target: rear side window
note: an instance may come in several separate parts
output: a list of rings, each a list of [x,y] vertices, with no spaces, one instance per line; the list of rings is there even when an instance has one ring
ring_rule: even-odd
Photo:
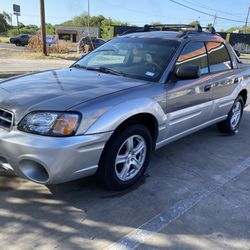
[[[210,66],[210,72],[212,73],[229,70],[232,69],[232,66],[229,54],[224,44],[215,42],[207,42],[206,44],[208,53],[208,57]]]
[[[201,74],[207,74],[208,72],[208,63],[205,45],[204,44],[203,42],[193,42],[186,45],[186,46],[183,50],[176,63],[176,67],[178,67],[182,65],[190,65],[199,66],[201,70]]]

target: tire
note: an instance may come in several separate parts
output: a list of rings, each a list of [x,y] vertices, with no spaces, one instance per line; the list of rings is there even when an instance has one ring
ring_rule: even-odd
[[[107,143],[103,152],[99,165],[98,176],[101,183],[102,184],[109,189],[116,191],[119,191],[127,188],[135,184],[143,175],[145,171],[148,166],[151,156],[153,145],[152,137],[149,131],[145,126],[137,124],[138,125],[132,125],[120,132],[115,132]]]
[[[242,97],[240,96],[238,96],[235,101],[231,110],[230,111],[226,120],[219,123],[217,125],[218,130],[222,133],[233,135],[237,133],[240,125],[241,120],[243,113],[244,105],[244,101]]]
[[[23,46],[22,45],[20,41],[17,41],[16,40],[15,45],[19,47],[19,46]]]

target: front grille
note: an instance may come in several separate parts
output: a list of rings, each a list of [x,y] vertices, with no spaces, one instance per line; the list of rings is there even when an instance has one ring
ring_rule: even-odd
[[[12,113],[8,111],[4,110],[0,108],[0,127],[5,129],[7,130],[11,130],[12,127],[14,122],[14,117]]]

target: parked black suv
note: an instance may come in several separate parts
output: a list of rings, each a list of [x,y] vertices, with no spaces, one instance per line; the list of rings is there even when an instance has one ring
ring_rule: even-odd
[[[14,36],[10,38],[10,43],[15,44],[17,46],[23,46],[28,45],[29,41],[29,40],[31,37],[31,35],[27,34],[22,34],[20,35]]]

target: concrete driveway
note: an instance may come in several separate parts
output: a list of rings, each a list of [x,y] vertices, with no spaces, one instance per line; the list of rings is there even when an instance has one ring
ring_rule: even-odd
[[[121,193],[115,193],[105,190],[98,186],[94,177],[60,185],[50,186],[37,185],[14,176],[3,171],[0,172],[0,237],[1,249],[129,249],[237,249],[250,250],[250,135],[249,131],[250,117],[250,108],[247,108],[241,126],[240,132],[235,136],[226,136],[217,132],[215,125],[171,144],[154,153],[148,170],[141,183],[132,189]]]

